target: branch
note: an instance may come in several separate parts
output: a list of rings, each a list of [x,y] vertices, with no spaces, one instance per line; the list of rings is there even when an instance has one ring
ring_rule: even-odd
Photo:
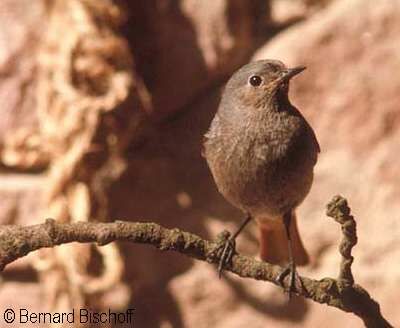
[[[342,228],[343,238],[339,246],[339,251],[342,256],[342,258],[339,275],[338,279],[344,282],[348,282],[350,285],[354,285],[354,278],[351,270],[351,266],[354,259],[352,255],[351,256],[352,248],[357,244],[356,223],[354,219],[350,214],[350,209],[347,204],[347,200],[340,196],[335,196],[332,200],[327,206],[327,216],[334,218],[336,222],[340,223]]]
[[[26,227],[16,226],[0,226],[0,272],[4,269],[6,265],[38,249],[74,242],[86,243],[93,242],[102,245],[115,241],[126,241],[134,243],[150,244],[163,251],[176,251],[193,258],[211,263],[218,264],[218,260],[213,251],[217,244],[203,239],[197,235],[176,229],[168,229],[154,223],[137,223],[117,221],[110,223],[81,222],[75,223],[58,223],[51,219],[47,219],[45,223]],[[340,247],[342,258],[339,279],[327,278],[316,280],[301,276],[304,288],[299,295],[319,303],[335,307],[347,312],[353,313],[362,319],[366,327],[393,327],[382,317],[379,304],[373,300],[366,290],[354,283],[351,267],[353,260],[351,251],[357,240],[354,220],[344,198],[337,196],[329,203],[327,214],[332,217],[342,225],[343,237]],[[277,279],[283,268],[279,266],[259,261],[247,256],[235,254],[231,262],[225,269],[242,277],[271,282],[278,286]]]

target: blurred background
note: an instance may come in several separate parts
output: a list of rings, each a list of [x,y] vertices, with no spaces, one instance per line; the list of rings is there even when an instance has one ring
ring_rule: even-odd
[[[235,230],[242,215],[219,195],[201,153],[202,138],[216,110],[222,85],[238,67],[254,59],[278,58],[288,65],[305,65],[309,68],[292,82],[290,97],[315,129],[322,151],[319,158],[312,190],[299,210],[299,227],[313,262],[300,273],[314,278],[337,277],[340,259],[337,249],[341,236],[339,226],[325,216],[325,205],[336,193],[347,197],[357,220],[359,242],[354,251],[355,261],[353,267],[355,278],[381,305],[383,313],[394,326],[400,325],[400,315],[397,306],[400,289],[400,176],[398,163],[400,147],[400,3],[396,0],[135,0],[0,0],[0,223],[27,225],[42,222],[48,216],[63,222],[128,220],[157,222],[169,228],[176,227],[212,239],[223,229]],[[162,253],[148,246],[115,243],[102,247],[74,244],[36,252],[9,265],[1,275],[0,308],[26,308],[33,312],[48,311],[58,312],[81,307],[119,311],[135,307],[134,327],[363,327],[358,318],[330,307],[295,298],[288,304],[281,290],[271,284],[238,278],[228,273],[219,281],[215,268],[207,263],[194,261],[175,253]],[[258,256],[257,229],[253,223],[238,239],[238,250],[244,254]]]

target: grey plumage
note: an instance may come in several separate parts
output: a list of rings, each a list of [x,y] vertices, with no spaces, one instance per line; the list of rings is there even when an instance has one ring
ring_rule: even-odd
[[[205,137],[204,153],[219,191],[235,206],[250,214],[260,222],[281,218],[283,214],[296,208],[303,200],[309,191],[313,178],[313,168],[317,160],[319,146],[312,129],[297,109],[290,102],[288,98],[289,79],[298,72],[289,75],[290,71],[280,61],[262,60],[246,65],[236,72],[228,82],[223,93],[219,108]],[[262,77],[262,85],[252,86],[249,80],[252,76]]]

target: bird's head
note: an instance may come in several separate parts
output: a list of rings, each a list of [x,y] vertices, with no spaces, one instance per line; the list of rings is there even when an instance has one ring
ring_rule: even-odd
[[[233,102],[241,108],[253,109],[255,110],[260,109],[271,108],[280,103],[288,102],[289,81],[295,76],[303,71],[306,67],[302,66],[291,68],[287,68],[282,62],[275,60],[260,60],[248,64],[236,71],[228,82],[225,89],[223,97],[229,99],[229,102]]]

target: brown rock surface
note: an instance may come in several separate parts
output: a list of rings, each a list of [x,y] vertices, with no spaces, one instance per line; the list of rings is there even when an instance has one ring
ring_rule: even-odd
[[[1,157],[2,164],[10,168],[2,171],[0,191],[3,200],[0,209],[2,223],[35,224],[43,207],[41,201],[41,191],[58,180],[53,176],[48,180],[41,176],[22,174],[24,169],[35,170],[44,168],[49,162],[48,158],[41,162],[35,147],[56,143],[53,161],[58,160],[67,167],[66,172],[71,173],[71,181],[78,178],[66,159],[71,142],[77,141],[76,146],[85,148],[85,141],[62,132],[69,128],[75,131],[81,128],[90,135],[93,128],[85,124],[87,118],[89,122],[97,121],[83,109],[75,104],[66,109],[58,107],[60,98],[69,104],[71,92],[77,102],[85,98],[87,89],[101,83],[102,64],[109,64],[105,73],[110,73],[109,65],[124,69],[125,61],[130,61],[130,54],[126,54],[121,61],[115,59],[120,49],[113,48],[114,43],[104,45],[94,34],[88,35],[98,28],[99,35],[107,39],[118,23],[111,21],[114,14],[119,17],[118,7],[112,6],[120,1],[95,1],[78,0],[69,2],[23,1],[5,1],[0,4],[1,25],[1,42],[5,42],[0,57],[0,96],[2,104],[0,126],[0,145],[6,150]],[[268,19],[267,1],[257,1],[250,4],[234,1],[216,1],[213,10],[198,1],[164,2],[158,1],[126,2],[134,19],[139,17],[139,23],[133,27],[141,34],[148,24],[151,33],[142,35],[139,44],[135,43],[135,38],[127,32],[134,54],[137,50],[138,68],[147,80],[153,96],[156,111],[161,108],[162,116],[189,102],[195,95],[246,60],[254,46],[254,34],[258,23]],[[23,286],[18,279],[20,275],[24,280],[36,283],[32,270],[28,267],[29,261],[25,258],[8,267],[4,274],[13,282],[7,282],[8,289],[18,295],[22,294]],[[55,114],[54,117],[40,116],[42,125],[55,118],[59,119],[45,142],[39,138],[36,123],[37,110],[36,85],[40,77],[47,87],[40,109]],[[119,292],[113,287],[114,295],[95,296],[91,304],[105,307],[119,302],[108,302],[103,300],[119,298],[121,307],[131,292]],[[21,304],[9,304],[15,308],[25,306],[33,309],[48,310],[45,296],[37,294],[30,295],[33,305],[21,299]],[[45,272],[40,279],[44,291],[66,286],[74,279],[65,278],[59,285],[50,274]],[[100,142],[84,152],[85,159],[79,160],[76,167],[92,159],[103,160],[101,150],[104,145]],[[117,111],[119,120],[127,124],[135,116],[130,111],[139,109],[136,104],[130,103]],[[192,206],[187,193],[179,190],[173,201],[183,209]],[[159,262],[150,264],[154,277],[167,278],[154,269],[171,262],[169,258],[162,258]],[[115,126],[111,117],[106,117],[106,127],[99,130],[99,139]],[[74,259],[71,249],[66,248],[67,260],[61,262],[74,271]],[[94,55],[90,59],[99,57],[105,62],[78,60],[92,50]],[[146,286],[148,279],[137,280],[134,276],[133,287],[141,291],[140,283]],[[89,13],[106,13],[98,8],[109,6],[110,17],[93,14],[93,21]],[[41,65],[38,70],[36,51],[41,46]],[[93,193],[99,193],[99,180],[91,185]],[[51,171],[64,178],[63,170],[59,167]],[[124,124],[120,125],[118,137],[124,138]],[[145,168],[140,166],[140,175],[146,176]],[[88,104],[95,105],[100,103],[91,98]],[[126,96],[123,92],[115,98],[120,100]],[[121,74],[112,75],[121,83]],[[146,288],[143,298],[152,294]],[[58,293],[57,297],[63,302],[66,298]],[[65,112],[72,117],[72,121],[66,120]],[[104,172],[105,185],[110,177]],[[147,52],[148,41],[150,45],[151,57]],[[60,42],[61,35],[65,30],[65,38]],[[85,212],[84,204],[77,210]],[[49,22],[51,29],[43,31]],[[89,215],[81,215],[80,218],[89,219]],[[115,141],[106,139],[117,148]],[[65,208],[71,208],[71,204],[63,204]],[[171,268],[180,266],[179,260]],[[17,166],[19,171],[10,173]],[[80,259],[86,258],[80,251]],[[167,306],[162,313],[170,311]],[[144,277],[153,277],[145,272]],[[75,42],[74,49],[68,47]],[[10,150],[8,140],[12,138]],[[123,301],[119,296],[125,294]]]
[[[19,313],[20,309],[25,309],[29,311],[29,313],[37,313],[43,310],[37,300],[41,298],[41,290],[38,284],[27,282],[10,282],[3,285],[0,292],[0,310],[2,314],[2,321],[1,327],[17,327],[25,325],[29,326],[29,323],[19,323]],[[16,321],[12,324],[7,324],[3,318],[3,313],[8,309],[13,309],[16,314]],[[36,323],[34,327],[46,327],[46,325]]]
[[[41,201],[40,197],[46,182],[46,177],[38,174],[9,174],[0,174],[0,196],[1,200],[0,207],[0,224],[19,224],[26,225],[34,223],[40,211],[41,205]]]
[[[348,198],[358,223],[359,243],[354,250],[355,259],[354,270],[356,281],[368,289],[381,304],[384,315],[395,325],[400,325],[400,317],[395,306],[398,292],[400,248],[399,221],[400,205],[395,202],[400,193],[396,151],[399,147],[400,101],[400,80],[395,73],[399,70],[400,9],[397,3],[389,0],[377,2],[358,0],[351,2],[340,0],[302,23],[293,26],[280,34],[258,51],[256,58],[275,57],[292,64],[305,64],[310,68],[294,81],[291,93],[294,102],[310,120],[319,138],[322,150],[312,191],[300,210],[300,229],[313,259],[312,265],[299,271],[314,278],[337,275],[339,259],[337,250],[340,234],[338,225],[325,217],[324,206],[334,194],[341,193]],[[192,261],[178,254],[158,252],[147,246],[122,244],[126,264],[125,281],[132,289],[132,305],[136,308],[135,327],[315,327],[362,327],[358,318],[335,309],[298,299],[288,305],[282,291],[272,285],[227,275],[219,281],[214,267],[204,263]],[[204,8],[203,2],[187,1],[177,2],[165,1],[129,2],[132,24],[126,34],[136,54],[137,69],[144,77],[154,97],[156,117],[173,113],[245,59],[253,44],[248,9],[241,1],[216,1]],[[110,192],[110,212],[114,218],[155,221],[169,227],[177,227],[212,239],[222,229],[234,230],[242,216],[217,193],[204,159],[200,156],[202,136],[206,130],[218,104],[219,90],[212,90],[167,122],[157,124],[154,134],[145,142],[130,149],[128,170]],[[38,180],[28,187],[13,175],[8,181],[1,178],[4,211],[0,208],[2,222],[6,222],[18,212],[29,219],[36,205],[34,198],[42,183]],[[19,281],[14,275],[21,268],[9,267],[8,277],[15,282],[6,281],[0,299],[16,298],[19,303],[11,303],[12,307],[29,307],[35,311],[46,310],[38,306],[42,296],[36,285]],[[238,250],[246,254],[257,254],[256,226],[252,225],[238,239]],[[227,27],[228,6],[242,6],[243,17],[236,18],[236,30]],[[27,300],[15,297],[23,293],[27,285]],[[166,4],[156,10],[156,4]]]
[[[0,150],[4,145],[4,141],[14,137],[14,133],[19,130],[21,136],[35,129],[37,125],[36,98],[36,81],[37,51],[41,34],[45,26],[45,7],[43,1],[15,0],[1,0],[0,5],[0,134]],[[40,192],[46,179],[39,174],[11,173],[6,171],[0,173],[0,224],[30,224],[35,221],[40,208]],[[9,269],[27,269],[28,263],[25,258],[11,265]],[[5,292],[8,296],[16,284],[6,285],[0,298],[4,299]],[[12,161],[19,156],[13,151],[5,156]],[[25,290],[21,285],[19,291]]]
[[[254,49],[255,43],[255,34],[259,26],[266,23],[269,19],[269,12],[268,1],[264,0],[247,1],[229,0],[203,1],[197,0],[161,1],[127,1],[131,18],[127,24],[126,33],[134,48],[134,52],[138,70],[142,75],[153,97],[155,117],[164,117],[180,110],[208,87],[212,86],[216,80],[229,73],[235,68],[244,63]]]
[[[271,0],[271,18],[274,24],[283,25],[292,23],[292,22],[304,19],[319,11],[319,10],[327,5],[334,0]]]
[[[44,19],[45,14],[43,1],[37,1],[21,0],[17,1],[11,0],[1,0],[0,5],[0,105],[1,110],[0,129],[0,140],[10,132],[25,125],[29,127],[36,123],[35,109],[36,101],[34,93],[35,87],[36,52],[41,30],[45,28]]]
[[[350,7],[347,1],[338,1],[306,22],[298,24],[277,36],[256,54],[256,58],[279,58],[290,64],[305,64],[310,68],[293,83],[292,98],[314,127],[321,143],[322,151],[316,170],[315,181],[311,193],[300,210],[300,229],[313,259],[312,265],[299,271],[315,278],[337,275],[340,258],[337,249],[340,237],[340,227],[325,215],[325,204],[337,193],[347,196],[358,223],[359,242],[355,249],[354,274],[357,282],[366,287],[381,305],[384,314],[395,326],[400,324],[400,317],[393,305],[398,294],[400,248],[399,241],[399,206],[395,201],[399,191],[397,162],[395,149],[399,149],[399,109],[400,99],[397,93],[400,81],[394,74],[398,69],[399,7],[394,1],[383,1],[379,3],[356,1]],[[208,264],[190,262],[172,254],[160,254],[152,250],[134,247],[126,247],[130,262],[140,259],[140,266],[131,269],[131,275],[140,278],[143,284],[136,295],[134,306],[144,315],[141,324],[150,323],[151,327],[166,325],[192,327],[303,327],[336,326],[363,327],[359,319],[336,309],[297,299],[288,306],[281,291],[270,285],[236,278],[229,275],[220,281],[214,271]],[[160,128],[161,134],[132,155],[131,168],[114,195],[130,193],[135,201],[117,206],[118,217],[160,218],[160,222],[170,227],[177,226],[210,238],[223,228],[234,229],[240,217],[217,193],[204,162],[199,155],[201,137],[218,104],[217,95],[209,95],[205,100],[195,105],[184,116]],[[254,225],[239,238],[238,249],[244,253],[257,255],[256,231]],[[191,200],[191,207],[182,208],[176,199],[184,191]],[[149,298],[155,287],[163,301]]]

